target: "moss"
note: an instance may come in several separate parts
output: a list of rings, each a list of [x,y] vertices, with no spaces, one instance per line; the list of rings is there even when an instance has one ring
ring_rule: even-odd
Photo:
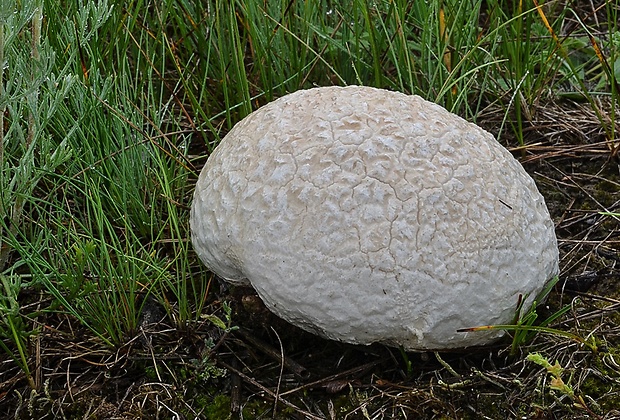
[[[229,395],[221,393],[211,397],[207,393],[202,396],[195,397],[193,407],[199,410],[203,408],[204,418],[211,420],[223,420],[233,418],[231,411],[231,399]],[[249,419],[265,418],[265,413],[270,413],[273,407],[273,403],[258,399],[251,399],[244,402],[242,409],[242,418]],[[288,419],[293,417],[295,413],[292,409],[279,406],[275,419]],[[191,417],[191,412],[186,414]],[[271,418],[271,414],[267,417]]]
[[[580,383],[578,391],[579,395],[583,396],[587,404],[589,404],[594,411],[598,411],[604,413],[618,408],[618,397],[620,394],[620,383],[618,382],[619,372],[610,366],[610,358],[620,363],[620,347],[609,347],[605,353],[601,353],[592,359],[592,367],[586,378]]]
[[[593,195],[596,200],[602,203],[613,203],[616,199],[618,192],[620,192],[620,188],[617,183],[612,181],[604,180],[594,186],[594,191]]]
[[[475,399],[475,405],[474,407],[475,411],[467,410],[462,411],[463,419],[471,420],[480,419],[480,413],[483,413],[490,418],[494,418],[498,419],[503,418],[507,418],[507,413],[502,408],[502,404],[498,400],[496,395],[487,395],[479,394]]]
[[[205,418],[210,419],[226,419],[231,417],[231,413],[230,409],[231,405],[231,401],[229,396],[223,394],[219,394],[212,399],[211,403],[205,406],[204,414]]]

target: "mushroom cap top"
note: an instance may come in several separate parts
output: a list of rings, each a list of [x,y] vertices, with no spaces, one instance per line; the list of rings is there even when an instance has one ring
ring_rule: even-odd
[[[558,249],[553,225],[543,199],[534,182],[518,162],[489,133],[421,97],[366,87],[351,86],[318,88],[294,92],[262,107],[238,123],[223,139],[208,160],[197,182],[191,214],[192,243],[199,257],[214,273],[233,283],[251,283],[268,308],[289,322],[326,337],[352,343],[381,342],[410,349],[437,349],[458,348],[489,343],[503,333],[497,331],[458,333],[456,329],[512,321],[519,294],[527,296],[526,307],[558,271]]]

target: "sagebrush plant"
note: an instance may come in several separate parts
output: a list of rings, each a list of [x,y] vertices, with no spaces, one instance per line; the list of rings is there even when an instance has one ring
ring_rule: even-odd
[[[15,243],[28,224],[29,208],[34,194],[40,184],[45,182],[46,173],[52,172],[69,158],[65,143],[51,144],[45,130],[48,121],[46,117],[55,113],[71,80],[49,78],[47,74],[53,63],[53,53],[47,45],[41,42],[42,18],[42,6],[40,2],[29,2],[20,13],[14,13],[6,2],[2,2],[0,13],[0,216],[0,340],[7,340],[12,344],[8,345],[1,341],[0,345],[24,372],[31,388],[36,386],[29,364],[28,339],[35,332],[31,324],[23,318],[19,296],[22,288],[34,283],[32,277],[19,273],[25,261],[11,261]],[[31,29],[27,33],[24,28]]]
[[[596,111],[612,152],[617,153],[618,70],[620,66],[619,0],[605,2],[605,31],[592,31],[586,18],[561,2],[456,1],[273,1],[107,0],[50,1],[0,1],[0,273],[3,291],[0,300],[0,345],[23,370],[33,387],[28,343],[48,313],[63,312],[80,322],[109,347],[122,346],[139,331],[141,311],[149,295],[158,300],[179,328],[201,320],[207,304],[210,278],[191,253],[187,222],[193,180],[206,156],[237,121],[264,103],[289,92],[318,85],[363,84],[418,94],[474,121],[491,105],[505,110],[500,135],[525,142],[527,129],[540,104],[556,98],[583,97]],[[44,294],[47,308],[23,314],[25,290]],[[532,314],[525,314],[514,340],[524,342],[536,331]],[[580,23],[566,30],[567,18]],[[609,107],[599,106],[599,97],[609,101]]]

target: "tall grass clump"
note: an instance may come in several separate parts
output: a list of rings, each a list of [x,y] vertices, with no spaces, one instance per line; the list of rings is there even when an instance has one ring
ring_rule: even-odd
[[[480,32],[476,21],[472,21],[472,16],[478,16],[482,2],[413,2],[399,1],[374,3],[361,0],[347,2],[319,2],[240,2],[240,25],[247,40],[246,50],[251,59],[246,72],[250,91],[256,96],[265,93],[267,101],[276,95],[314,85],[337,84],[365,84],[419,94],[457,111],[466,107],[475,79],[485,72],[493,59],[483,50],[475,47],[480,44]],[[238,102],[248,99],[236,95]],[[231,25],[228,30],[236,31],[236,25]],[[233,6],[221,6],[230,10]]]
[[[494,94],[499,98],[505,98],[500,102],[505,110],[505,118],[511,114],[510,124],[519,144],[524,144],[524,135],[523,130],[525,122],[532,122],[533,107],[551,91],[549,83],[560,64],[555,55],[555,46],[551,38],[547,36],[545,27],[538,17],[534,2],[515,2],[510,6],[494,1],[489,7],[487,21],[490,27],[497,28],[493,34],[498,40],[494,54],[503,58],[505,71],[499,71],[494,79],[496,87]],[[563,21],[563,16],[558,16],[558,22]]]
[[[82,256],[90,258],[86,278],[97,286],[90,295],[84,297],[84,309],[76,312],[90,315],[86,322],[117,345],[136,333],[141,308],[147,296],[153,293],[180,325],[199,317],[205,294],[204,286],[191,277],[188,260],[185,199],[191,167],[185,156],[190,132],[179,128],[184,117],[182,105],[176,95],[177,86],[170,84],[166,76],[174,62],[166,60],[170,42],[165,35],[153,40],[151,33],[165,33],[164,29],[129,33],[127,28],[146,28],[156,24],[165,26],[169,20],[165,10],[155,10],[156,20],[145,23],[143,11],[132,9],[133,4],[119,10],[119,5],[85,3],[74,11],[58,11],[58,20],[50,23],[62,44],[69,46],[81,80],[79,92],[71,98],[69,114],[81,116],[83,122],[73,147],[80,148],[82,158],[71,176],[64,174],[63,182],[82,198],[66,211],[72,220],[80,219],[65,236],[64,249],[79,250],[88,245],[93,251],[68,254],[78,259],[71,264],[78,271],[66,269],[63,285],[73,288],[84,281]],[[86,21],[76,27],[64,24],[68,17],[60,13],[75,13]],[[62,231],[66,224],[61,218],[56,224]],[[106,44],[115,38],[113,46]]]

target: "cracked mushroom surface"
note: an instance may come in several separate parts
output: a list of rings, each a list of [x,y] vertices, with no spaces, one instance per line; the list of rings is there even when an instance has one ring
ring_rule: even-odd
[[[411,350],[460,348],[488,344],[503,334],[499,331],[460,333],[457,329],[483,325],[510,323],[520,294],[528,296],[525,309],[558,271],[558,252],[554,226],[543,199],[534,182],[516,159],[485,130],[422,98],[374,88],[351,86],[315,88],[291,93],[260,108],[235,125],[210,156],[197,182],[190,220],[194,250],[209,269],[231,283],[250,283],[270,310],[294,325],[328,338],[358,344],[378,342]]]

